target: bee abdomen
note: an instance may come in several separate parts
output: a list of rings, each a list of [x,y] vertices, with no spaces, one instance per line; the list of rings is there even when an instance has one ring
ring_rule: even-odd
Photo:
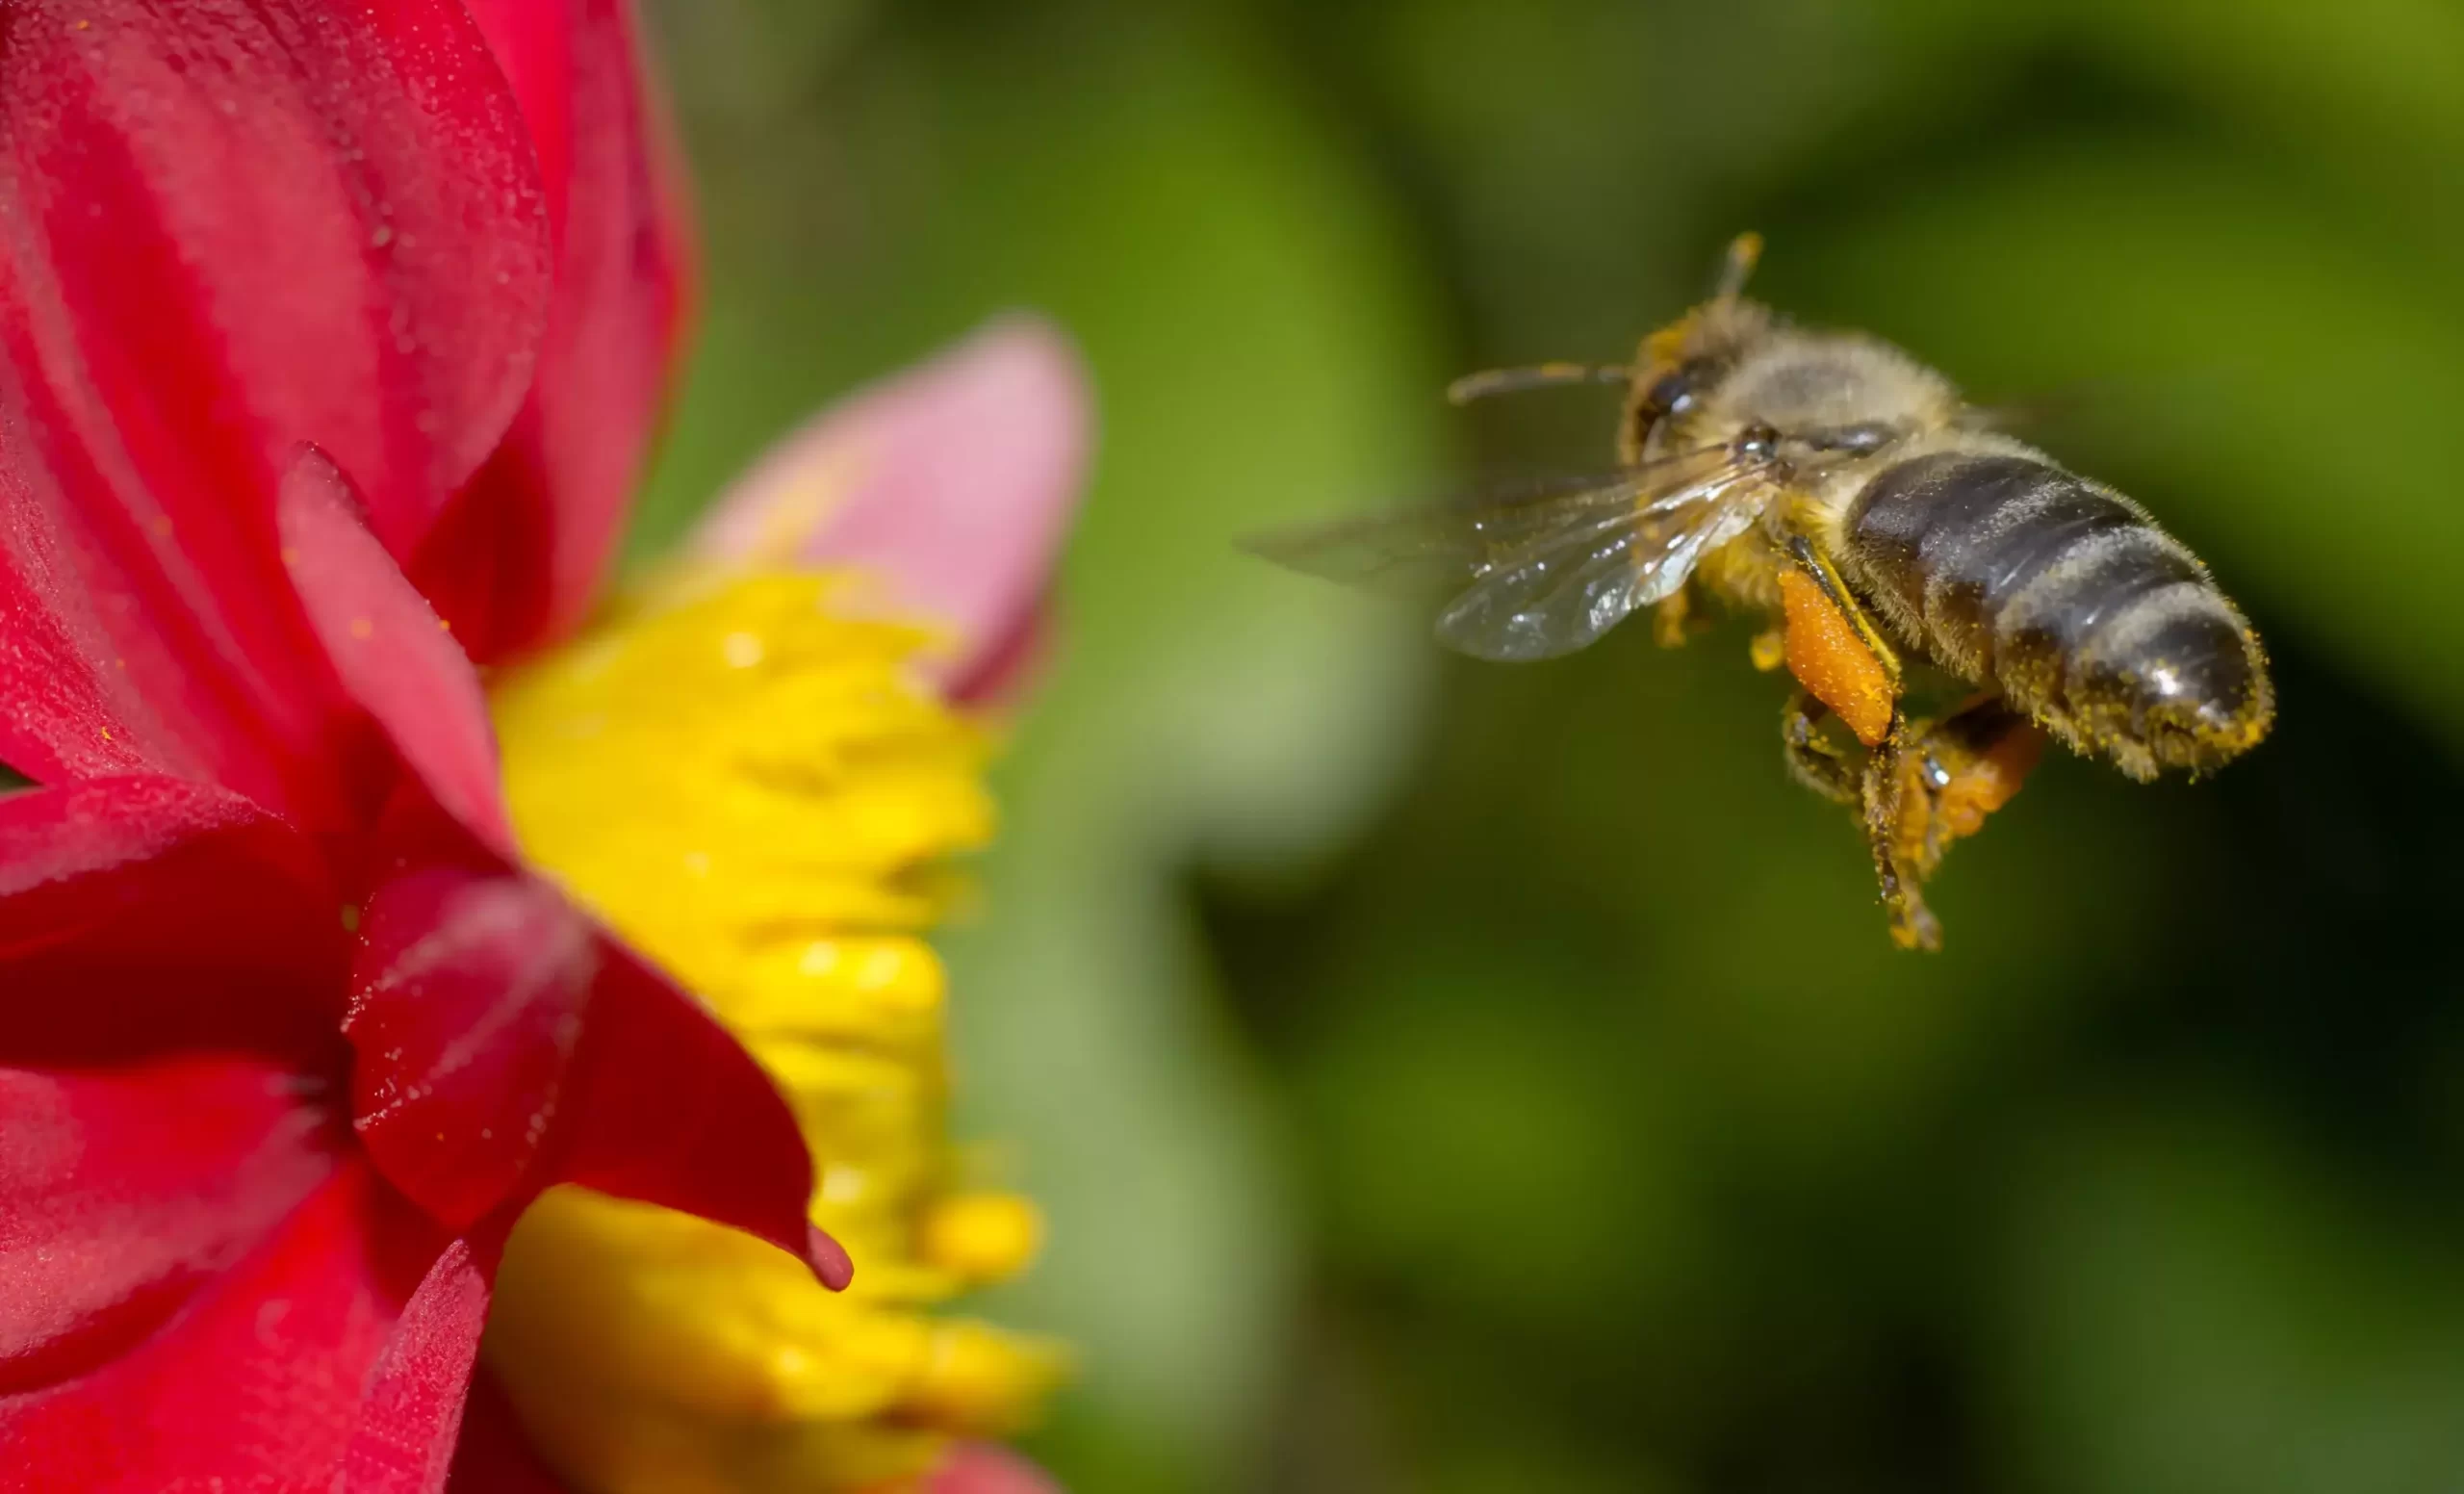
[[[2219,764],[2260,739],[2272,717],[2272,694],[2256,639],[2194,557],[2122,496],[2030,455],[1949,451],[1918,456],[1891,467],[1866,485],[1846,515],[1847,560],[1883,607],[1947,667],[2000,693],[2082,749],[2108,756],[2132,776],[2147,777],[2166,766],[2203,768]]]

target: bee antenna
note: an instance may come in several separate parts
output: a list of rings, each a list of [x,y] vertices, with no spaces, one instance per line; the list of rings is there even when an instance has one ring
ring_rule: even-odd
[[[1761,254],[1764,242],[1759,234],[1751,230],[1738,234],[1728,246],[1714,295],[1716,299],[1723,302],[1732,301],[1740,296]]]
[[[1527,367],[1485,371],[1460,377],[1449,386],[1446,394],[1450,403],[1461,405],[1495,395],[1583,383],[1629,383],[1632,373],[1627,367],[1553,362]]]

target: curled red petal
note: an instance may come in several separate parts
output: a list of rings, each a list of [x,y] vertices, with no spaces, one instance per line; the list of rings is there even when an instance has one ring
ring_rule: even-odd
[[[283,480],[278,512],[283,559],[318,639],[348,697],[376,724],[392,752],[420,780],[438,806],[500,855],[511,855],[512,834],[500,792],[496,747],[479,682],[466,655],[363,522],[353,490],[323,453],[311,448],[298,454]]]
[[[475,658],[490,662],[560,635],[581,618],[608,567],[666,399],[684,309],[691,245],[662,114],[652,92],[626,0],[470,0],[512,80],[538,148],[556,224],[554,286],[535,385],[500,448],[457,502],[412,569],[423,591],[435,599]]]
[[[349,798],[332,743],[345,719],[281,576],[274,527],[276,482],[299,444],[319,445],[359,482],[379,538],[405,554],[496,442],[526,388],[546,311],[547,224],[533,156],[514,100],[476,28],[454,0],[380,0],[342,7],[302,0],[31,0],[0,8],[0,758],[44,781],[142,767],[214,779],[313,823],[340,818]]]
[[[833,1290],[845,1288],[853,1272],[845,1249],[806,1219],[812,1184],[811,1162],[792,1113],[755,1061],[705,1009],[613,940],[606,941],[581,1064],[577,1068],[571,1150],[561,1157],[556,1179],[674,1208],[754,1233],[800,1257]]]
[[[1038,318],[1013,317],[996,322],[948,352],[825,412],[779,444],[720,501],[696,541],[703,552],[726,558],[851,565],[881,584],[892,608],[956,631],[959,646],[942,667],[945,683],[982,683],[998,674],[1002,655],[1017,648],[1043,595],[1078,499],[1091,425],[1091,401],[1076,355],[1060,332]]]
[[[599,960],[594,930],[552,889],[529,878],[439,869],[415,873],[379,889],[369,906],[352,975],[351,1009],[343,1028],[354,1050],[350,1116],[361,1142],[392,1184],[452,1229],[468,1228],[507,1201],[527,1179],[560,1106]]]
[[[351,1114],[359,1137],[389,1181],[457,1231],[555,1182],[570,1181],[701,1215],[764,1236],[843,1285],[846,1258],[826,1236],[816,1240],[804,1215],[811,1185],[810,1162],[789,1110],[750,1056],[696,1004],[611,940],[547,884],[516,874],[432,867],[381,888],[371,903],[353,973],[347,1034],[354,1051]]]

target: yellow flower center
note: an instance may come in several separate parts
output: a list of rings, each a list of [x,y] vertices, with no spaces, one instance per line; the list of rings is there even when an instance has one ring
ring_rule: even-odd
[[[1056,1347],[919,1309],[1020,1269],[1036,1249],[1040,1221],[1024,1198],[964,1189],[945,1135],[944,970],[923,937],[955,893],[946,858],[983,843],[992,829],[981,734],[909,677],[923,633],[834,611],[843,580],[782,572],[678,578],[629,600],[593,633],[500,681],[491,694],[514,820],[526,853],[622,935],[699,994],[766,1068],[795,1109],[817,1166],[811,1218],[846,1245],[858,1267],[853,1288],[832,1295],[770,1246],[704,1221],[572,1188],[553,1190],[524,1215],[505,1256],[484,1347],[534,1440],[558,1472],[593,1493],[903,1488],[953,1436],[1007,1433],[1028,1418],[1062,1370]]]

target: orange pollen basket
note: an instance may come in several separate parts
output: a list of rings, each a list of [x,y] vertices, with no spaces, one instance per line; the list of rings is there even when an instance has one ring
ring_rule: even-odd
[[[1783,571],[1781,588],[1785,626],[1784,659],[1791,674],[1844,723],[1866,747],[1877,745],[1888,732],[1896,695],[1887,670],[1816,581],[1798,569]]]

